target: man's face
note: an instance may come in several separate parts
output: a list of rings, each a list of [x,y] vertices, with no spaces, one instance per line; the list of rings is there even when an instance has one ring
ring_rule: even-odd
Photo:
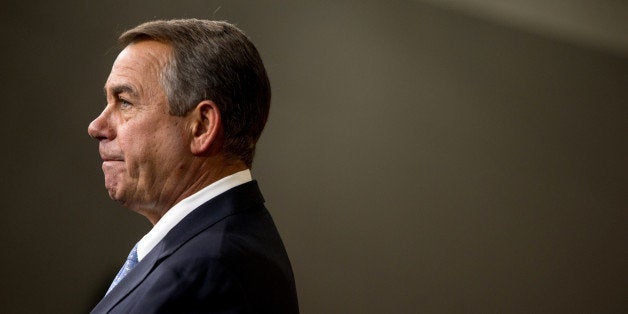
[[[177,189],[178,179],[182,176],[191,157],[189,149],[189,128],[184,117],[171,116],[169,112],[167,96],[160,80],[160,76],[170,54],[170,46],[154,41],[142,41],[128,46],[118,55],[105,85],[107,104],[102,113],[89,125],[88,134],[98,140],[106,187],[111,198],[134,210],[142,212],[159,211],[161,206],[170,206]]]

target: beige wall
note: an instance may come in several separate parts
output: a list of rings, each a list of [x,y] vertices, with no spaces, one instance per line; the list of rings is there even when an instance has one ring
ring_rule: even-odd
[[[0,313],[83,313],[97,300],[132,245],[151,227],[145,220],[110,201],[104,189],[95,142],[86,135],[87,124],[103,108],[102,86],[116,53],[115,36],[124,29],[153,18],[190,17],[226,19],[241,26],[258,45],[270,74],[274,94],[270,121],[260,143],[254,171],[284,239],[295,270],[302,313],[505,313],[620,312],[626,309],[627,175],[628,55],[487,22],[417,1],[306,2],[246,1],[82,1],[78,3],[42,1],[10,5],[0,11],[2,36],[0,131],[3,145],[2,160],[0,239],[4,252],[0,268]]]

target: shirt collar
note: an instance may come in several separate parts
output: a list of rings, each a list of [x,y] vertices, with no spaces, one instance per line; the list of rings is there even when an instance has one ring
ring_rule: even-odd
[[[251,171],[247,169],[223,178],[211,184],[179,202],[166,212],[147,234],[137,243],[137,250],[138,260],[140,261],[164,238],[166,234],[186,216],[195,209],[204,203],[234,187],[252,181]]]

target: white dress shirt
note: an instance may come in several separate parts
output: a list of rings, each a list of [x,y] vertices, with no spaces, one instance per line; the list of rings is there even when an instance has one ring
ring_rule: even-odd
[[[146,235],[137,243],[137,249],[138,261],[140,261],[164,238],[167,233],[185,217],[195,209],[204,203],[232,188],[245,183],[252,181],[252,177],[249,169],[247,169],[223,178],[211,184],[181,201],[168,210]]]

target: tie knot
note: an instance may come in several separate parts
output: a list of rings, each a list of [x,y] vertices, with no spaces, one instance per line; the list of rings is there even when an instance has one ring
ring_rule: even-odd
[[[139,263],[138,262],[137,245],[137,243],[132,249],[127,258],[127,260],[135,263]]]
[[[138,263],[137,248],[137,244],[136,244],[131,251],[128,256],[126,261],[114,279],[114,280],[109,288],[107,292],[107,294],[130,272]]]

